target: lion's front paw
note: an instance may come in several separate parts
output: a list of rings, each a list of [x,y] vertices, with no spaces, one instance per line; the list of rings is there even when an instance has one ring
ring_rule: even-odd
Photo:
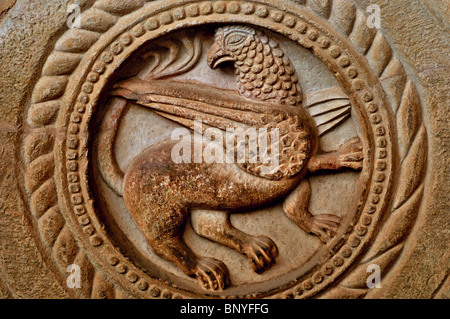
[[[198,263],[196,272],[195,274],[201,285],[205,290],[221,291],[225,289],[230,283],[228,270],[224,263],[218,260],[211,258],[202,258]]]
[[[278,255],[278,250],[274,242],[270,238],[263,236],[259,237],[254,237],[250,242],[246,244],[245,250],[245,254],[249,259],[251,261],[253,270],[257,273],[261,273],[267,270],[274,264],[275,260]]]
[[[363,147],[360,139],[358,137],[352,139],[346,143],[340,148],[338,158],[338,163],[340,167],[344,167],[349,168],[356,170],[361,170],[363,166],[363,161],[364,157],[363,152]]]

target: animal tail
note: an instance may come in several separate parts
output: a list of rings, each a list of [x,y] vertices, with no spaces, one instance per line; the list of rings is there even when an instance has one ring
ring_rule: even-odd
[[[120,168],[116,160],[114,149],[114,143],[118,130],[121,118],[124,112],[127,107],[128,103],[125,99],[114,97],[109,101],[106,114],[100,130],[98,144],[97,159],[101,174],[104,180],[111,189],[119,196],[123,196],[123,189],[124,173]]]

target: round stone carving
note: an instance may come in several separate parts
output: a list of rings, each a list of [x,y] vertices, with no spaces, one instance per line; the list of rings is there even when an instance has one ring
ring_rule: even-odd
[[[361,297],[367,293],[367,265],[377,262],[386,272],[399,255],[414,221],[423,190],[422,178],[426,169],[427,143],[418,94],[413,83],[381,32],[367,26],[363,13],[348,1],[353,18],[342,12],[329,12],[327,7],[305,6],[283,1],[186,1],[164,1],[164,6],[151,2],[120,10],[115,2],[99,1],[81,15],[87,17],[94,11],[103,17],[96,26],[82,23],[81,28],[66,31],[57,42],[34,89],[28,119],[31,131],[24,139],[27,191],[31,193],[30,208],[37,220],[45,220],[50,215],[63,225],[54,229],[38,227],[41,240],[50,247],[55,259],[55,272],[65,273],[64,264],[82,264],[82,271],[91,272],[88,296],[163,298],[212,297],[241,298],[248,297],[307,298],[319,295]],[[236,122],[260,129],[278,129],[281,135],[281,164],[274,173],[264,175],[259,164],[238,163],[217,178],[221,183],[228,176],[244,174],[242,188],[234,179],[224,193],[213,175],[225,168],[199,164],[200,172],[196,176],[188,165],[175,174],[165,160],[172,149],[164,146],[174,129],[187,127],[198,133],[194,121],[200,119],[207,125],[223,130]],[[82,33],[77,42],[71,41],[75,32]],[[67,252],[67,246],[73,250],[67,257],[57,257]],[[47,240],[52,230],[58,241]],[[179,189],[190,186],[187,196]],[[189,181],[180,182],[177,178],[182,175]],[[38,142],[43,146],[35,152]]]

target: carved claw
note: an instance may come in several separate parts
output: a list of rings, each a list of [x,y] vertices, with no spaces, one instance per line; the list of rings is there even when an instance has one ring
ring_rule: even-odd
[[[318,215],[315,215],[312,220],[310,227],[310,232],[314,234],[320,238],[322,242],[326,243],[330,241],[337,233],[341,220],[339,216],[328,214],[322,214]]]
[[[202,287],[206,290],[221,291],[230,285],[229,277],[229,273],[227,268],[224,263],[215,259],[211,258],[204,258],[199,261],[197,267],[196,274],[195,274]]]
[[[363,166],[363,158],[364,160],[363,151],[363,147],[360,139],[357,137],[350,140],[342,146],[338,153],[337,162],[338,160],[338,166],[343,167],[350,168],[356,170],[361,170]]]
[[[363,166],[363,161],[364,157],[363,152],[363,146],[361,140],[357,137],[350,140],[342,146],[336,151],[330,153],[320,154],[313,157],[309,160],[308,165],[308,170],[312,173],[322,170],[340,170],[344,168],[350,168],[356,170],[361,170]]]
[[[322,242],[326,243],[332,239],[337,233],[341,220],[341,218],[337,216],[329,214],[324,214],[312,215],[308,208],[311,195],[311,188],[309,183],[307,180],[303,180],[294,192],[292,192],[284,202],[283,208],[287,217],[307,233],[313,234],[319,237]]]
[[[245,255],[251,260],[253,270],[257,273],[261,273],[269,269],[275,262],[275,260],[278,255],[278,250],[274,242],[269,238],[264,236],[252,238],[251,242],[247,243],[245,249],[244,247]]]

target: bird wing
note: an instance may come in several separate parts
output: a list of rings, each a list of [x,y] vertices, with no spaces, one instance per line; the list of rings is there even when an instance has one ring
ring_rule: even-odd
[[[224,130],[235,128],[246,128],[263,126],[268,121],[267,117],[271,118],[276,116],[276,110],[263,103],[257,103],[241,98],[231,91],[212,88],[204,85],[161,80],[157,81],[146,81],[136,78],[132,78],[119,83],[114,88],[111,95],[122,97],[135,103],[152,109],[162,116],[193,129],[195,121],[201,121],[206,127],[210,126]]]
[[[300,172],[308,157],[312,131],[309,116],[301,107],[277,104],[272,102],[255,101],[241,96],[234,91],[221,89],[194,83],[184,83],[160,80],[156,81],[146,81],[136,78],[132,78],[119,83],[114,88],[111,95],[121,97],[140,105],[151,109],[162,116],[202,134],[209,128],[216,128],[226,132],[232,129],[233,135],[223,134],[225,145],[229,145],[226,137],[234,139],[241,139],[242,143],[236,142],[234,150],[236,161],[242,169],[254,175],[275,180],[290,178]],[[279,160],[273,165],[266,160],[275,154],[279,154]],[[261,152],[268,155],[264,160]],[[196,125],[196,121],[201,121],[201,125]]]
[[[324,135],[341,124],[351,116],[351,103],[345,92],[339,87],[333,87],[322,90],[314,91],[305,95],[304,106],[309,112],[315,122],[320,136]]]
[[[111,95],[121,97],[153,110],[158,114],[204,135],[208,128],[216,128],[226,132],[230,130],[244,132],[245,139],[243,144],[235,144],[235,156],[238,161],[240,156],[244,156],[239,166],[244,170],[254,175],[275,180],[290,178],[301,171],[308,158],[313,137],[309,116],[303,109],[307,109],[317,125],[319,135],[323,135],[339,125],[349,117],[351,108],[350,100],[340,88],[334,88],[313,92],[307,95],[304,104],[305,108],[255,100],[242,97],[234,91],[221,89],[199,84],[159,80],[155,81],[147,81],[136,78],[132,78],[116,84]],[[269,154],[280,154],[276,167],[272,167],[272,163],[261,161],[261,146]],[[260,136],[247,134],[249,128],[258,133],[267,128],[265,142],[260,140]],[[270,129],[277,129],[277,137],[269,134]],[[228,145],[224,134],[224,145]],[[196,125],[196,121],[201,121],[201,125]],[[270,169],[266,170],[269,165]]]

